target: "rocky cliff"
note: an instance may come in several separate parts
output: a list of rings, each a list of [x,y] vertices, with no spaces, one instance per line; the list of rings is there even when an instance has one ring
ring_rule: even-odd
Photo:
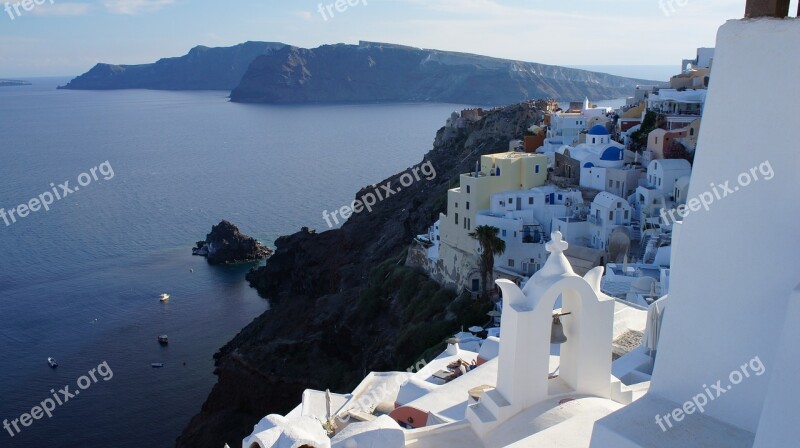
[[[538,98],[579,101],[586,97],[596,100],[625,97],[639,84],[660,84],[654,81],[635,79],[582,70],[461,53],[422,49],[382,43],[362,42],[357,45],[325,45],[310,50],[271,42],[247,42],[236,46],[223,48],[195,47],[185,56],[162,59],[152,64],[120,65],[101,63],[59,88],[93,90],[122,89],[200,90],[231,90],[231,101],[278,104],[360,102],[445,102],[482,105],[502,105]]]
[[[595,100],[625,97],[631,93],[637,84],[660,84],[656,82],[542,64],[499,59],[476,55],[414,48],[388,44],[362,42],[358,45],[326,45],[312,50],[288,46],[257,58],[249,68],[231,95],[232,101],[270,103],[388,102],[432,102],[489,105],[509,104],[535,98],[549,98],[578,101],[588,97]]]
[[[463,325],[484,324],[489,305],[443,289],[422,274],[404,266],[406,248],[417,234],[424,233],[446,207],[446,192],[462,173],[470,170],[478,156],[506,150],[509,139],[521,136],[541,112],[528,102],[495,110],[467,129],[454,132],[438,131],[432,150],[423,158],[435,167],[437,177],[415,183],[374,206],[372,211],[355,214],[339,229],[318,233],[308,229],[277,239],[275,252],[266,265],[250,272],[247,280],[271,301],[271,310],[257,318],[215,355],[218,381],[202,408],[177,441],[177,447],[218,448],[226,443],[236,447],[262,417],[271,413],[286,413],[301,402],[301,393],[306,387],[347,393],[370,371],[406,370],[417,358],[444,348],[440,341]],[[400,173],[376,184],[397,186]],[[356,198],[362,198],[377,186],[370,186],[357,193]]]
[[[137,65],[116,65],[99,63],[86,73],[77,77],[61,88],[66,89],[92,90],[130,89],[179,90],[231,90],[236,86],[252,61],[259,56],[285,46],[285,44],[270,42],[247,42],[236,46],[211,48],[203,46],[194,47],[185,56],[162,59],[154,63]]]

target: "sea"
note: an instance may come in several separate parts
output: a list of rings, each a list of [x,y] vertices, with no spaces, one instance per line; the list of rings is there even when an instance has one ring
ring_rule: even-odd
[[[322,214],[352,202],[356,191],[419,163],[450,114],[466,106],[451,104],[391,104],[279,106],[235,104],[221,91],[187,92],[135,90],[109,91],[56,90],[69,78],[41,78],[29,86],[0,88],[0,245],[0,441],[0,447],[170,447],[205,400],[215,382],[213,354],[256,317],[269,310],[269,303],[245,282],[245,273],[258,263],[230,266],[209,266],[203,258],[191,256],[191,247],[224,218],[266,244],[306,226],[322,231],[328,228]],[[161,333],[170,337],[167,347],[156,342]],[[48,366],[48,356],[60,363],[56,369]],[[168,303],[158,301],[161,293],[171,294]]]

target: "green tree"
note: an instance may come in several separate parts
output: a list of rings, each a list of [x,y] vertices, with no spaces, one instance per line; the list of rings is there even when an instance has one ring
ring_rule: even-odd
[[[468,234],[473,238],[478,241],[480,248],[480,270],[482,279],[483,291],[484,296],[488,297],[490,279],[494,269],[494,256],[504,254],[506,248],[505,241],[501,239],[498,235],[500,231],[497,227],[483,225],[475,228],[475,231]]]

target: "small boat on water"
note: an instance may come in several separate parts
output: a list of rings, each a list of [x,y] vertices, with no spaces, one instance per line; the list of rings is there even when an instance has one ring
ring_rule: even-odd
[[[58,364],[53,357],[48,357],[47,362],[48,360],[48,363],[51,368],[55,368],[58,367]]]
[[[160,299],[158,299],[162,302],[168,302],[170,298],[170,295],[166,293],[164,293],[160,295]]]
[[[159,336],[158,337],[158,342],[163,346],[168,345],[168,336],[166,335],[161,335]]]
[[[151,367],[154,368],[163,368],[164,366],[164,364],[160,362],[153,362],[152,364],[151,362]]]

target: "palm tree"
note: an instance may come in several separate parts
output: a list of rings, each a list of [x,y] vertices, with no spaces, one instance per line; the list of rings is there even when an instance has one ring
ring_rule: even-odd
[[[494,256],[501,255],[505,252],[506,246],[505,241],[498,236],[500,229],[492,226],[482,225],[475,228],[475,231],[470,233],[469,236],[478,241],[480,246],[480,266],[483,288],[483,296],[488,297],[490,278],[494,270]]]

